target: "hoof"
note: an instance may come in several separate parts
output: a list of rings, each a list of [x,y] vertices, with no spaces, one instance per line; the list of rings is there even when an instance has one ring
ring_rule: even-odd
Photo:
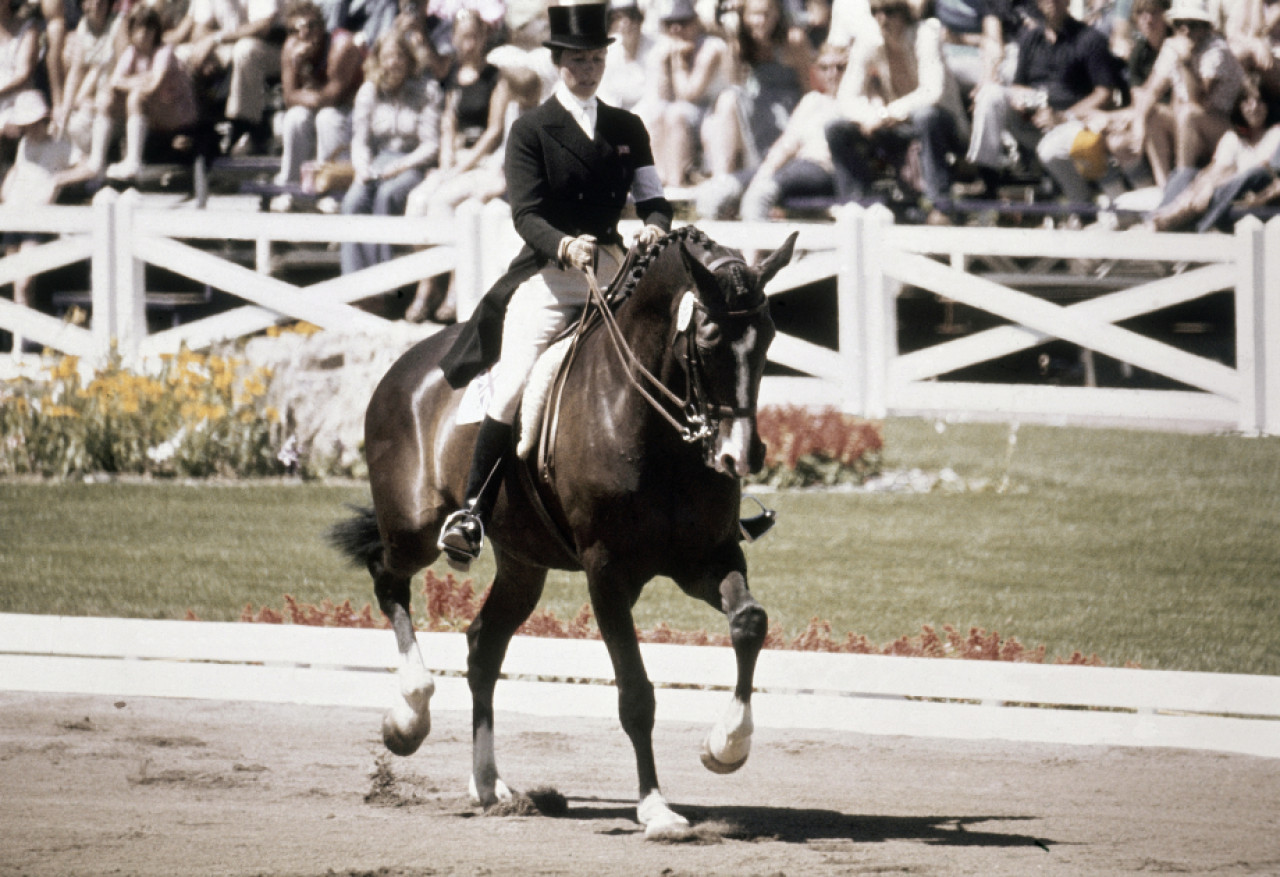
[[[510,802],[513,798],[513,793],[500,777],[496,779],[492,793],[492,799],[486,801],[479,791],[474,775],[469,780],[469,799],[472,804],[478,806],[489,807],[500,802]]]
[[[389,751],[400,756],[407,756],[415,753],[430,732],[431,724],[429,702],[435,690],[434,682],[425,670],[415,668],[415,671],[401,671],[401,695],[403,699],[385,714],[382,723],[382,732],[384,744]]]
[[[641,801],[637,809],[637,816],[645,831],[645,839],[659,841],[684,840],[691,836],[692,829],[687,819],[671,810],[665,799],[660,792],[654,791]]]
[[[409,725],[402,725],[397,718],[397,710],[391,710],[384,715],[382,726],[382,735],[384,744],[389,751],[398,756],[408,756],[416,752],[430,732],[430,718],[428,713]]]
[[[712,751],[709,738],[704,740],[702,745],[701,760],[705,768],[714,773],[723,775],[735,772],[745,764],[749,756],[749,751],[734,762],[724,762],[717,758]]]

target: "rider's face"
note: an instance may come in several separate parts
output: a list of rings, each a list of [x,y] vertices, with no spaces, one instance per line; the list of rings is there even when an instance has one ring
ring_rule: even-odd
[[[584,99],[594,96],[605,68],[606,48],[598,49],[565,49],[560,56],[559,67],[562,80],[572,93],[579,98]]]

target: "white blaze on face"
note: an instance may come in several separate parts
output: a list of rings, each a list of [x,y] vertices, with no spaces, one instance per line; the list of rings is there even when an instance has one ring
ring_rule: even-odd
[[[749,452],[753,435],[752,421],[748,418],[730,418],[720,423],[715,452],[715,467],[717,471],[729,473],[742,477],[749,474]],[[735,360],[734,405],[740,410],[745,410],[749,407],[750,379],[750,355],[754,350],[758,336],[756,328],[750,326],[740,339],[731,345]]]

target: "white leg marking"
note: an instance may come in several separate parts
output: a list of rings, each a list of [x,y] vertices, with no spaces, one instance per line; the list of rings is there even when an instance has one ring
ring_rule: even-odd
[[[408,755],[416,751],[430,731],[431,724],[429,702],[435,691],[434,679],[425,667],[419,648],[416,641],[402,657],[402,664],[397,674],[401,698],[383,718],[383,739],[388,749],[399,755]]]
[[[498,800],[503,802],[510,801],[514,795],[501,778],[497,778],[495,785],[495,795]],[[474,805],[481,805],[481,801],[476,781],[473,774],[469,781],[469,787],[468,791],[470,802]]]
[[[750,752],[752,735],[754,729],[751,705],[734,697],[719,721],[712,727],[703,743],[702,761],[705,767],[714,772],[724,774],[736,771],[745,763]]]
[[[671,810],[666,800],[659,791],[654,790],[639,803],[637,810],[638,821],[645,827],[645,839],[676,839],[687,837],[691,830],[688,820]]]

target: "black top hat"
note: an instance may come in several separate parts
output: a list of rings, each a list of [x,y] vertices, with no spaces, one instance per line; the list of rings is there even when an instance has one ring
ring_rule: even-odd
[[[592,2],[569,5],[550,6],[548,10],[550,29],[550,37],[542,43],[549,48],[582,49],[596,49],[605,47],[615,41],[608,35],[607,20],[607,7],[605,3]]]

